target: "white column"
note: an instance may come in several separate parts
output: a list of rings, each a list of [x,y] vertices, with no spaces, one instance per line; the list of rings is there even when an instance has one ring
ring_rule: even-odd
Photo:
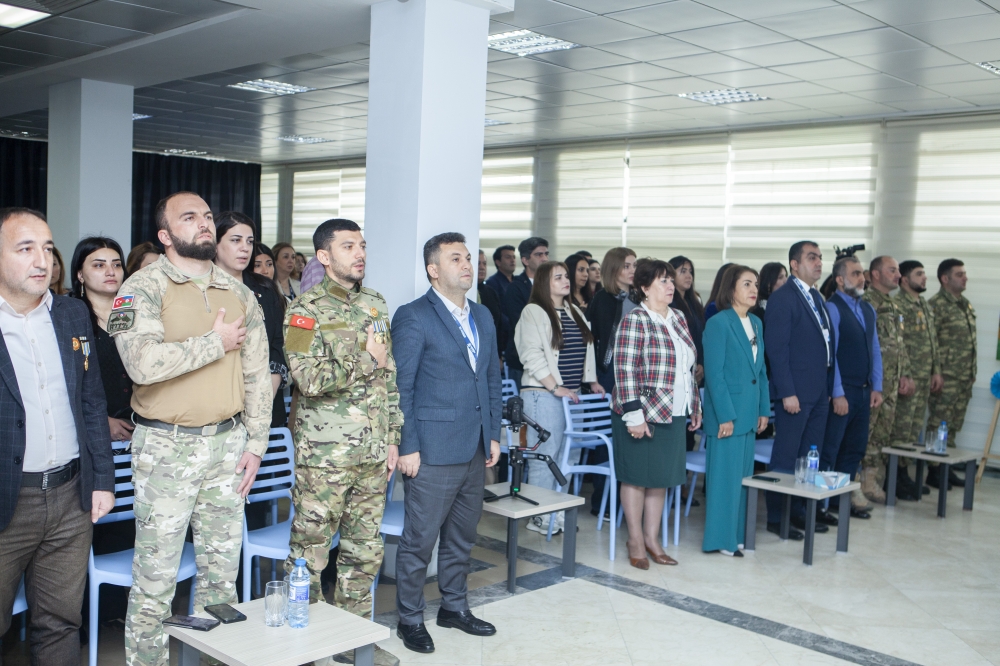
[[[365,283],[384,294],[392,311],[429,289],[421,252],[426,239],[448,230],[465,234],[475,264],[478,251],[485,108],[487,45],[490,14],[513,10],[513,0],[388,0],[372,6],[370,51],[365,230],[370,255]]]
[[[50,87],[47,192],[47,214],[56,245],[62,253],[68,269],[72,253],[80,238],[90,235],[106,235],[118,241],[127,254],[131,246],[131,195],[133,130],[132,132],[133,86],[89,80],[75,80]]]

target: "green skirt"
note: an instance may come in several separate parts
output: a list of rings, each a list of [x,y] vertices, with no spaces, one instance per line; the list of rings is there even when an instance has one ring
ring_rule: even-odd
[[[617,481],[640,487],[655,488],[670,488],[684,483],[686,478],[686,418],[676,417],[668,424],[655,424],[653,437],[634,438],[629,434],[621,416],[612,411],[613,446],[615,469]]]

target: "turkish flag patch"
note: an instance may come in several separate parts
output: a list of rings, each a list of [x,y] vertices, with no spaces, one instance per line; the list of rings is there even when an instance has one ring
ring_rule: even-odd
[[[290,319],[289,326],[309,330],[313,330],[315,325],[315,320],[312,318],[306,317],[299,315],[293,315]]]
[[[113,310],[117,310],[123,308],[128,308],[132,307],[134,299],[134,295],[124,295],[115,298],[113,302]]]

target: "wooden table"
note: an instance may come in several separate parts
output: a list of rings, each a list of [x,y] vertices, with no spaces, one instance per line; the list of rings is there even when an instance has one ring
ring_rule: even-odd
[[[577,522],[577,508],[586,502],[582,497],[522,483],[520,495],[535,501],[537,505],[522,500],[509,497],[490,502],[484,502],[483,509],[487,512],[506,517],[507,523],[508,592],[513,593],[515,589],[518,533],[518,523],[519,519],[565,510],[562,571],[565,577],[575,577],[575,561]],[[487,490],[499,496],[509,493],[510,483],[498,483],[486,486]]]
[[[942,518],[946,517],[948,478],[951,466],[964,463],[966,468],[963,509],[972,511],[975,484],[976,462],[982,455],[974,451],[950,448],[945,456],[927,453],[921,445],[908,448],[890,446],[881,448],[882,453],[889,456],[887,506],[893,506],[896,502],[896,491],[899,457],[916,459],[917,468],[916,472],[917,494],[918,502],[922,498],[923,478],[925,462],[939,463],[939,487],[937,515]]]
[[[164,625],[165,632],[183,642],[180,666],[198,666],[201,652],[232,666],[296,666],[353,649],[357,666],[373,666],[375,641],[389,639],[390,633],[388,628],[322,602],[310,605],[309,627],[294,630],[287,623],[280,627],[267,627],[264,618],[264,598],[233,606],[248,617],[246,621],[220,625],[210,631],[205,632]],[[212,617],[204,613],[197,613],[197,617]]]
[[[848,494],[861,487],[859,482],[852,482],[840,488],[827,490],[811,484],[797,483],[793,474],[773,472],[767,472],[758,475],[780,479],[777,483],[747,477],[742,480],[742,484],[750,489],[748,492],[745,549],[752,552],[755,548],[758,494],[753,489],[762,490],[784,494],[786,498],[781,525],[780,538],[788,539],[790,527],[791,501],[793,496],[806,498],[806,524],[803,562],[807,565],[812,565],[816,518],[817,502],[830,497]],[[839,502],[839,510],[837,532],[837,552],[848,552],[848,547],[850,512],[850,502],[848,497]]]

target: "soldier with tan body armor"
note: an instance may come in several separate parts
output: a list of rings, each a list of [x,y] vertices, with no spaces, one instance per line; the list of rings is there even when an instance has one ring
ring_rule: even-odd
[[[108,332],[114,337],[124,365],[135,385],[132,402],[137,424],[131,440],[136,534],[133,574],[126,621],[126,656],[129,666],[165,666],[169,663],[168,640],[160,623],[169,616],[188,524],[193,529],[197,574],[193,592],[196,612],[206,605],[235,602],[244,504],[267,446],[272,401],[267,342],[261,310],[250,290],[215,265],[215,226],[210,208],[196,193],[180,192],[163,199],[156,208],[158,235],[166,254],[128,279],[121,287],[108,320]]]
[[[324,601],[319,576],[328,563],[332,536],[339,530],[340,540],[335,605],[357,615],[370,618],[372,603],[370,588],[382,561],[383,545],[379,534],[389,473],[395,468],[403,419],[396,384],[396,366],[392,355],[387,305],[380,293],[360,285],[365,273],[366,248],[359,226],[350,220],[334,219],[321,224],[312,236],[317,258],[327,273],[322,282],[299,296],[288,308],[285,319],[285,342],[289,373],[296,383],[299,396],[294,418],[296,479],[293,495],[295,514],[291,528],[290,553],[284,568],[291,572],[296,558],[305,558],[311,578],[310,602]],[[380,666],[393,666],[399,659],[376,646],[375,663]],[[337,663],[353,663],[352,652],[331,657]],[[330,663],[329,657],[314,663]]]

